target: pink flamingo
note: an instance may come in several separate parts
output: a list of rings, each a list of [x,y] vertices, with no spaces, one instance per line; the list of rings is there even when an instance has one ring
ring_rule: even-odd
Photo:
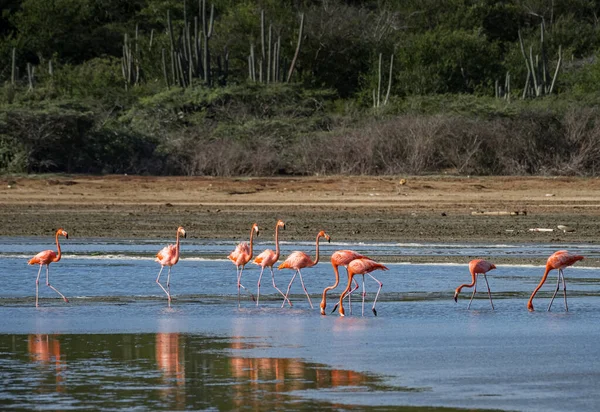
[[[236,266],[238,295],[238,307],[240,303],[240,288],[242,288],[250,294],[253,301],[256,300],[253,294],[248,291],[241,283],[241,279],[244,267],[251,259],[253,255],[253,236],[255,231],[258,238],[259,232],[258,226],[255,222],[252,226],[250,233],[250,244],[245,242],[241,242],[237,245],[235,250],[230,253],[228,257]]]
[[[160,263],[161,267],[156,282],[163,290],[168,297],[169,307],[171,302],[170,287],[170,281],[171,267],[179,262],[180,252],[180,233],[186,239],[186,233],[183,227],[179,226],[177,230],[176,237],[176,242],[175,246],[171,244],[165,247],[157,253],[155,260]],[[168,271],[167,288],[162,285],[159,280],[165,266],[169,267]]]
[[[273,286],[284,298],[285,303],[285,294],[276,286],[274,278],[273,265],[278,261],[280,256],[279,239],[279,228],[282,227],[285,231],[285,223],[279,219],[275,227],[275,236],[276,250],[274,253],[272,250],[268,249],[259,254],[252,262],[260,266],[261,266],[261,270],[258,281],[258,289],[256,305],[259,306],[260,290],[260,285],[261,280],[265,267],[269,267],[271,272]],[[292,306],[291,302],[288,300],[289,305]]]
[[[51,250],[47,250],[40,252],[27,262],[29,265],[38,264],[40,265],[36,281],[36,307],[38,307],[39,279],[43,265],[46,265],[46,285],[59,294],[65,302],[69,302],[65,296],[49,283],[49,263],[60,261],[62,255],[58,237],[61,235],[68,239],[68,233],[61,228],[56,231],[55,237],[57,248],[57,253]]]
[[[328,287],[323,290],[322,299],[320,306],[320,311],[322,315],[325,315],[326,301],[326,294],[331,290],[336,288],[339,283],[339,275],[338,266],[345,266],[347,271],[347,265],[352,261],[356,259],[369,258],[351,250],[337,250],[331,256],[331,262],[335,276],[335,283],[331,286]],[[350,294],[359,287],[358,283],[355,279],[355,288],[348,292],[349,304],[350,306]],[[333,309],[332,314],[336,310],[338,305],[336,304]]]
[[[382,287],[382,283],[370,274],[370,272],[380,269],[381,270],[388,271],[387,267],[368,258],[360,258],[352,261],[347,265],[348,273],[348,284],[346,288],[342,293],[339,299],[338,306],[339,304],[339,312],[340,316],[345,316],[345,312],[343,306],[343,300],[345,296],[351,289],[352,285],[352,281],[355,275],[363,275],[363,317],[364,315],[364,299],[365,295],[364,290],[364,275],[367,274],[379,284],[379,289],[375,298],[372,308],[374,315],[377,316],[377,312],[375,308],[376,302]]]
[[[487,287],[490,301],[493,311],[494,307],[492,300],[489,284],[486,277],[486,273],[491,270],[496,269],[495,265],[487,261],[479,259],[476,259],[469,262],[469,270],[471,274],[472,278],[472,282],[469,284],[463,284],[456,288],[454,295],[454,299],[456,303],[459,294],[464,287],[474,287],[470,302],[467,309],[470,309],[471,304],[473,299],[476,292],[477,274],[483,274]]]
[[[310,297],[305,287],[300,269],[315,266],[319,260],[319,240],[322,236],[330,243],[330,236],[323,231],[320,231],[316,238],[316,256],[313,262],[306,253],[299,251],[292,252],[288,257],[278,268],[280,270],[286,268],[296,270],[288,286],[282,307],[285,305],[285,299],[288,299],[291,286],[297,274],[299,275],[302,286],[312,309],[313,307]]]
[[[533,292],[528,302],[528,310],[534,311],[533,303],[532,302],[535,295],[545,282],[550,271],[554,269],[558,269],[558,277],[556,289],[552,297],[551,301],[547,310],[550,311],[554,299],[559,289],[561,278],[562,278],[564,296],[565,308],[568,313],[566,289],[566,284],[563,272],[563,269],[574,264],[578,261],[584,259],[584,256],[572,254],[565,250],[560,250],[551,255],[547,260],[545,272],[540,282]]]

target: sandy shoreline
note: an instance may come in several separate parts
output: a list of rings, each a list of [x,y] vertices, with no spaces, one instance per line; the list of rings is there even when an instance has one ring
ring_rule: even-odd
[[[176,226],[183,225],[191,238],[241,240],[247,237],[252,223],[257,222],[261,228],[261,239],[270,239],[277,219],[286,220],[285,239],[290,240],[312,240],[319,230],[325,230],[337,241],[445,242],[457,243],[476,242],[489,244],[544,243],[562,245],[572,243],[595,243],[600,236],[600,180],[592,178],[486,177],[405,177],[405,183],[399,178],[355,177],[307,177],[245,178],[106,176],[61,176],[0,177],[0,236],[47,236],[60,226],[76,237],[147,238],[172,238]],[[556,225],[567,225],[574,231],[566,233],[558,229]],[[531,232],[533,228],[554,229],[547,232]],[[427,257],[417,257],[416,262],[432,261]],[[538,259],[527,263],[539,264]]]

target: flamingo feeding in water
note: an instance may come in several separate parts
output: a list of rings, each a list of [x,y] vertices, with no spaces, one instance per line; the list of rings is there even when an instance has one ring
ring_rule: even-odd
[[[345,316],[345,312],[343,306],[343,300],[346,294],[351,290],[353,277],[356,275],[363,275],[363,316],[364,314],[364,299],[365,295],[364,288],[364,275],[367,274],[379,284],[379,289],[375,298],[372,309],[375,316],[378,316],[375,307],[377,299],[382,287],[382,283],[370,274],[370,272],[380,269],[386,271],[387,267],[368,258],[359,258],[361,259],[356,259],[350,262],[347,267],[348,273],[348,284],[346,288],[342,293],[339,299],[338,306],[339,304],[339,312],[340,316]]]
[[[567,312],[568,310],[566,290],[566,284],[563,272],[563,269],[574,264],[578,261],[584,259],[584,256],[572,254],[565,250],[560,250],[550,256],[547,261],[544,274],[540,282],[533,292],[527,304],[528,310],[534,311],[534,309],[532,301],[538,291],[544,284],[550,271],[554,269],[558,269],[558,274],[557,285],[548,308],[547,310],[550,311],[554,299],[560,287],[560,282],[562,277],[565,307]]]
[[[286,299],[284,293],[276,286],[274,278],[273,265],[278,261],[280,256],[279,239],[278,235],[280,226],[285,230],[285,224],[286,223],[279,219],[275,227],[275,235],[276,251],[269,249],[266,250],[261,253],[254,259],[253,263],[261,266],[261,270],[258,281],[258,288],[256,304],[257,306],[259,305],[260,291],[260,285],[261,280],[265,267],[269,267],[271,272],[272,278],[272,282],[273,286],[284,298],[284,304]],[[290,306],[292,306],[291,302],[287,300]]]
[[[163,290],[167,294],[169,306],[171,302],[170,287],[170,275],[172,266],[178,262],[180,255],[180,234],[186,239],[186,233],[183,227],[179,226],[177,230],[176,237],[176,242],[175,246],[171,244],[165,247],[156,254],[156,261],[160,263],[161,267],[156,282]],[[165,266],[169,267],[168,271],[167,288],[162,285],[159,280]]]
[[[39,264],[40,266],[36,281],[36,307],[38,307],[39,279],[43,265],[46,265],[46,285],[59,294],[65,302],[69,302],[67,298],[53,286],[49,282],[49,263],[60,261],[62,255],[58,237],[61,235],[68,239],[68,233],[61,228],[56,231],[55,237],[57,248],[57,253],[51,250],[47,250],[40,252],[27,262],[30,265]]]
[[[228,257],[236,266],[238,295],[238,307],[240,303],[240,288],[242,288],[250,294],[253,301],[256,300],[253,294],[248,291],[241,283],[241,279],[244,267],[251,260],[253,253],[253,236],[255,231],[258,238],[259,232],[258,226],[255,222],[252,226],[250,233],[250,243],[241,242],[237,245],[235,250],[230,253]]]
[[[326,296],[327,292],[337,287],[339,283],[339,275],[338,266],[344,266],[347,270],[347,265],[352,261],[356,259],[369,258],[351,250],[339,250],[334,252],[331,256],[331,263],[334,271],[335,277],[335,283],[331,286],[328,287],[323,290],[322,299],[320,306],[320,311],[322,315],[325,315],[326,301]],[[348,292],[349,304],[350,306],[350,294],[358,288],[358,284],[355,279],[355,288]],[[333,314],[337,307],[337,303],[332,311]]]
[[[285,299],[288,299],[291,286],[297,274],[299,275],[302,286],[312,309],[313,307],[310,297],[305,287],[300,269],[315,266],[319,260],[319,240],[321,237],[325,238],[330,243],[330,236],[323,231],[320,231],[316,238],[316,256],[314,261],[305,253],[301,251],[292,252],[288,257],[278,268],[280,270],[286,268],[296,270],[288,286],[282,307],[285,305]]]
[[[491,270],[496,269],[495,265],[487,261],[480,259],[476,259],[469,262],[469,270],[471,274],[472,278],[472,282],[469,284],[462,284],[455,290],[454,297],[455,302],[457,302],[458,296],[461,291],[464,287],[473,287],[473,292],[467,309],[470,309],[471,304],[473,299],[476,292],[477,275],[483,274],[488,290],[488,294],[493,311],[494,307],[492,300],[489,284],[486,277],[486,273]]]

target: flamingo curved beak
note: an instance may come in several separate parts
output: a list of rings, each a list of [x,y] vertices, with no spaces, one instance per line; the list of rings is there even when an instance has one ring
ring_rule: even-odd
[[[332,311],[331,310],[332,315],[336,310],[338,306],[338,304],[336,303]]]
[[[68,233],[65,233],[65,238],[68,239]]]
[[[456,303],[457,301],[458,295],[459,294],[455,292],[454,294],[454,298],[453,298]]]

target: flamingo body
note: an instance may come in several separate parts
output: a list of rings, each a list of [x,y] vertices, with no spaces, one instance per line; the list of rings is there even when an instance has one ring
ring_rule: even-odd
[[[236,247],[234,251],[232,251],[228,257],[236,266],[244,266],[249,262],[252,257],[252,251],[250,247],[247,242],[240,242]]]
[[[296,270],[314,266],[317,262],[312,260],[307,254],[301,251],[292,252],[284,262],[278,266],[278,270],[285,269],[292,269]]]
[[[157,253],[155,260],[163,266],[172,266],[176,264],[179,260],[179,256],[176,246],[171,244],[165,247]]]
[[[560,250],[550,256],[547,261],[544,274],[540,282],[531,295],[527,305],[529,311],[534,311],[533,303],[533,299],[546,280],[550,271],[555,269],[559,271],[558,279],[556,289],[549,304],[548,311],[550,311],[553,301],[559,289],[561,278],[562,278],[564,296],[565,308],[568,312],[568,308],[566,292],[566,282],[564,278],[563,269],[574,264],[578,261],[584,259],[584,256],[573,254],[565,250]]]
[[[68,233],[60,227],[55,234],[55,239],[57,247],[57,253],[51,250],[47,250],[40,252],[28,261],[29,265],[39,264],[40,266],[36,280],[36,307],[39,306],[38,300],[39,294],[39,280],[43,265],[46,265],[46,285],[55,291],[62,297],[64,301],[68,303],[68,299],[57,289],[49,283],[49,267],[50,263],[56,262],[60,261],[62,255],[60,245],[58,238],[61,235],[68,239]]]
[[[261,280],[265,268],[269,267],[272,277],[272,282],[273,286],[284,298],[284,305],[286,300],[285,295],[276,285],[274,277],[273,266],[279,259],[280,255],[279,240],[279,228],[281,227],[285,230],[285,222],[278,220],[275,227],[275,236],[276,250],[267,249],[261,253],[254,259],[253,263],[261,267],[261,270],[257,284],[257,297],[256,304],[259,305]],[[288,303],[291,307],[292,305],[288,299]]]
[[[171,302],[170,287],[170,275],[172,266],[178,263],[180,255],[180,235],[186,238],[186,233],[183,227],[179,226],[177,230],[176,235],[176,245],[171,244],[165,247],[157,253],[155,260],[162,266],[157,277],[156,282],[167,295],[169,306]],[[160,277],[165,266],[169,267],[167,281],[167,287],[165,288],[160,282]]]
[[[454,295],[455,302],[457,302],[458,296],[462,289],[466,287],[474,287],[471,299],[469,303],[468,310],[470,307],[476,291],[477,276],[481,274],[483,275],[488,289],[488,294],[491,304],[493,310],[494,308],[493,301],[492,301],[490,288],[487,280],[486,273],[496,268],[496,266],[488,261],[480,259],[475,259],[469,262],[469,270],[472,277],[472,282],[469,284],[463,284],[456,288]]]
[[[351,250],[339,250],[334,252],[331,256],[331,263],[334,271],[335,277],[335,283],[331,286],[327,287],[323,290],[322,299],[320,306],[320,311],[322,315],[325,315],[326,303],[326,296],[329,291],[336,288],[339,284],[339,274],[338,267],[343,266],[347,268],[347,265],[352,261],[356,259],[369,258],[356,252]],[[350,301],[350,295],[355,289],[349,292],[348,295]],[[356,284],[356,288],[358,288],[358,284]],[[333,310],[334,312],[337,307],[337,306]]]
[[[343,306],[343,300],[345,296],[351,289],[353,277],[356,275],[363,275],[368,274],[372,277],[369,273],[376,270],[388,271],[387,267],[368,258],[359,258],[350,262],[347,267],[349,280],[346,288],[340,297],[338,304],[340,316],[345,316],[345,312]],[[383,284],[373,277],[373,279],[379,283],[380,287],[374,302],[372,309],[373,313],[377,315],[375,308],[376,301]],[[363,294],[363,302],[364,300],[364,292]]]
[[[57,262],[60,258],[57,259],[57,255],[54,251],[50,250],[46,250],[38,253],[31,259],[28,262],[29,265],[39,264],[43,265],[47,265],[53,262]]]
[[[250,242],[249,244],[244,241],[239,243],[233,251],[228,255],[228,259],[232,261],[236,267],[238,294],[238,307],[240,304],[240,287],[247,291],[247,290],[241,283],[241,278],[245,265],[252,259],[253,253],[253,241],[254,231],[258,237],[259,233],[258,225],[254,223],[251,228],[250,237]],[[256,300],[253,295],[249,292],[251,296],[252,300]]]
[[[322,230],[317,235],[315,243],[316,250],[316,254],[314,262],[306,253],[300,251],[292,252],[284,262],[278,266],[278,270],[285,269],[293,269],[295,272],[288,286],[282,306],[282,308],[285,304],[285,299],[288,298],[291,286],[296,276],[299,275],[301,283],[310,305],[313,308],[312,302],[304,284],[300,269],[315,266],[319,261],[319,240],[321,237],[325,238],[330,243],[330,236]]]

